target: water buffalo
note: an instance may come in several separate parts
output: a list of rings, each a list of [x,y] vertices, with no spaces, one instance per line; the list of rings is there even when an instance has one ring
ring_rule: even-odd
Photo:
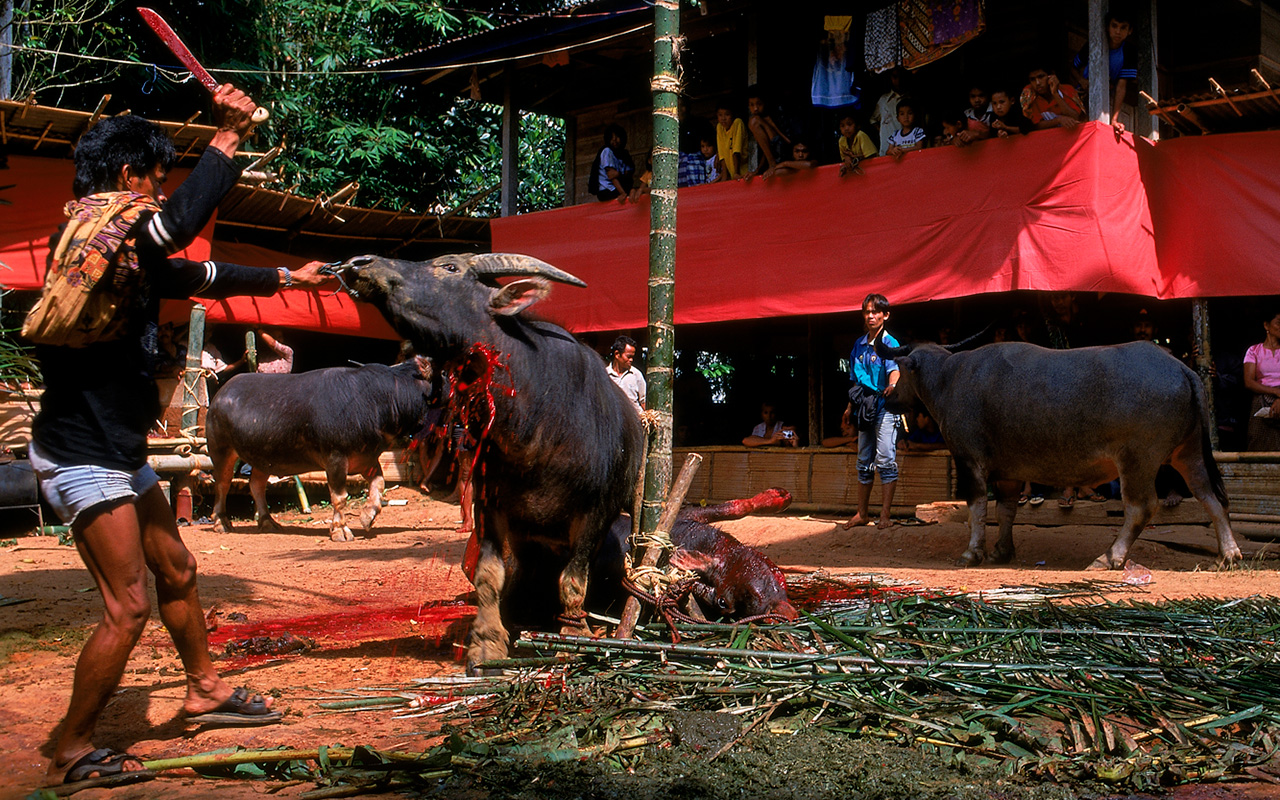
[[[895,359],[901,373],[896,392],[900,405],[920,400],[935,420],[957,463],[959,493],[970,509],[971,540],[959,563],[972,566],[983,562],[988,481],[995,487],[999,537],[991,559],[1000,564],[1013,558],[1012,528],[1019,490],[1025,480],[1063,486],[1096,485],[1119,476],[1125,509],[1123,525],[1111,548],[1089,565],[1091,569],[1122,568],[1129,548],[1156,511],[1155,476],[1169,458],[1213,519],[1222,560],[1229,563],[1242,557],[1227,520],[1225,486],[1211,451],[1205,390],[1197,374],[1150,341],[1057,351],[1025,343],[997,343],[958,353],[930,344],[890,348],[877,340],[876,348],[881,357]]]
[[[467,656],[469,669],[508,653],[509,635],[502,617],[502,599],[515,585],[558,598],[563,631],[581,632],[585,627],[584,601],[590,560],[620,510],[630,503],[642,456],[642,432],[637,413],[607,375],[600,356],[559,327],[527,316],[523,311],[549,293],[551,280],[582,286],[581,280],[533,258],[507,254],[462,254],[421,263],[362,256],[348,260],[336,269],[350,294],[377,307],[394,329],[448,373],[453,387],[447,402],[467,431],[475,432],[473,469],[478,555],[475,573],[478,606]],[[500,287],[497,277],[516,276]]]
[[[361,526],[368,532],[380,510],[384,480],[378,457],[397,439],[417,432],[437,390],[430,361],[418,356],[393,367],[373,364],[356,367],[339,367],[292,374],[243,374],[230,379],[211,401],[206,423],[208,450],[214,465],[216,499],[213,514],[215,532],[232,530],[225,504],[237,457],[252,466],[249,485],[255,504],[258,530],[280,530],[267,510],[265,493],[269,477],[322,469],[326,472],[333,513],[329,534],[334,541],[351,541],[354,537],[344,520],[347,473],[363,473],[369,480],[369,498],[361,514]]]

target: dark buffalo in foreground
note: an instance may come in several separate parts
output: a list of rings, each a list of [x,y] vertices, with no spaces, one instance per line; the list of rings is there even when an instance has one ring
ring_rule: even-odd
[[[522,312],[550,291],[550,279],[583,286],[577,278],[531,257],[506,254],[465,254],[419,263],[363,256],[350,259],[337,269],[350,294],[377,307],[396,331],[439,365],[452,382],[449,405],[466,431],[476,432],[473,477],[479,550],[475,574],[477,613],[468,650],[468,668],[508,654],[509,636],[501,615],[502,598],[517,584],[558,597],[563,631],[580,632],[586,627],[584,605],[590,561],[620,510],[630,503],[642,456],[642,431],[637,414],[607,375],[600,356],[556,325],[533,319]],[[516,277],[500,287],[498,277]]]
[[[1157,509],[1156,472],[1169,458],[1212,518],[1222,561],[1229,563],[1242,558],[1228,522],[1226,489],[1211,451],[1205,390],[1198,375],[1150,341],[1057,351],[1025,343],[999,343],[956,354],[933,344],[888,348],[878,339],[875,350],[884,358],[894,358],[899,366],[898,403],[910,404],[917,398],[934,417],[958,467],[958,491],[970,509],[971,541],[960,562],[973,566],[983,561],[988,482],[995,488],[999,537],[991,560],[1004,564],[1013,558],[1012,528],[1020,488],[1025,480],[1059,486],[1093,486],[1119,477],[1124,510],[1123,526],[1111,548],[1090,564],[1091,569],[1122,568],[1130,547]]]
[[[369,498],[361,514],[361,527],[368,532],[381,509],[384,479],[378,457],[398,439],[418,431],[435,392],[430,361],[420,357],[392,367],[373,364],[356,367],[339,367],[292,374],[242,374],[231,379],[212,399],[206,421],[208,451],[214,465],[216,499],[213,515],[215,531],[229,531],[232,526],[224,508],[237,457],[252,467],[249,483],[259,530],[280,530],[267,509],[265,491],[270,476],[292,475],[319,469],[326,473],[332,507],[331,540],[348,542],[354,538],[344,519],[347,474],[364,474],[369,480]]]
[[[750,498],[733,500],[715,505],[682,507],[670,534],[674,549],[670,557],[671,564],[696,574],[691,590],[703,614],[710,619],[747,620],[770,616],[790,620],[798,618],[798,612],[789,602],[783,573],[769,558],[755,548],[743,544],[729,534],[709,524],[760,513],[779,513],[791,504],[790,492],[775,487]],[[624,514],[615,521],[592,570],[592,605],[618,613],[623,596],[624,558],[630,548],[631,518]]]

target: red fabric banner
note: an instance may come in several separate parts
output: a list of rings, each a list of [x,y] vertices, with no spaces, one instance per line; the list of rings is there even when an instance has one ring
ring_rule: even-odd
[[[679,190],[675,320],[678,324],[846,311],[858,308],[868,292],[883,292],[897,304],[1019,289],[1067,289],[1165,296],[1151,220],[1132,136],[1117,137],[1110,127],[1097,123],[984,142],[967,148],[937,148],[863,163],[864,174],[839,177],[837,165],[761,181],[721,183]],[[649,203],[598,203],[493,220],[493,249],[534,255],[587,281],[588,289],[560,286],[539,310],[575,331],[641,328],[647,324]]]
[[[0,286],[18,290],[42,289],[49,250],[48,239],[66,219],[62,208],[73,198],[74,163],[69,160],[28,156],[9,155],[8,169],[0,172],[0,185],[16,184],[4,194],[13,204],[0,206]],[[183,257],[194,260],[207,260],[214,228],[211,222],[191,246],[178,254]],[[184,168],[171,171],[165,188],[170,192],[191,173]]]
[[[1138,147],[1139,161],[1154,224],[1158,258],[1163,279],[1162,297],[1256,296],[1280,294],[1280,270],[1275,269],[1280,247],[1280,130],[1177,138],[1154,145],[1141,139]]]
[[[208,320],[253,326],[263,325],[314,330],[329,333],[396,340],[401,339],[374,307],[361,303],[357,303],[344,293],[329,291],[321,293],[313,292],[285,291],[271,297],[238,297],[216,301],[197,299],[206,307]],[[279,266],[294,268],[307,263],[309,259],[253,245],[216,241],[213,245],[213,258],[220,261],[272,268]]]

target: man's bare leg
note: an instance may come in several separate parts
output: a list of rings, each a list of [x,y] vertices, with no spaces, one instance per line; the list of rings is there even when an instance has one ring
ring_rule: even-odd
[[[858,488],[859,496],[857,514],[841,526],[846,530],[856,527],[868,525],[870,521],[869,511],[870,497],[872,490],[873,484],[859,484]]]
[[[882,530],[893,527],[894,523],[891,517],[891,511],[892,501],[896,486],[896,480],[882,483],[881,485],[882,491],[882,509],[880,518],[877,524],[877,529]]]
[[[183,707],[188,716],[214,711],[230,697],[234,690],[217,673],[209,654],[206,622],[198,597],[196,561],[181,539],[175,520],[160,488],[156,485],[137,500],[138,514],[142,524],[142,541],[147,565],[155,575],[160,615],[177,649],[186,674],[187,692]],[[269,708],[272,698],[264,698],[264,702]]]
[[[141,635],[150,613],[150,604],[147,594],[146,570],[136,509],[132,502],[120,501],[81,513],[74,528],[77,549],[95,581],[104,603],[104,617],[87,641],[77,662],[69,706],[57,736],[48,775],[57,780],[73,762],[94,749],[92,740],[97,721],[119,683],[131,652]],[[144,769],[140,762],[128,761],[124,766],[128,772]]]

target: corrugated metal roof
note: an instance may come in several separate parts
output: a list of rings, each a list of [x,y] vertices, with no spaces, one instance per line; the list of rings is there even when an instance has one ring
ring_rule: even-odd
[[[372,61],[366,63],[366,67],[377,67],[393,61],[427,52],[437,48],[451,46],[478,38],[499,35],[509,29],[525,25],[536,21],[559,17],[580,16],[575,13],[592,6],[605,4],[609,0],[580,0],[576,2],[565,2],[560,8],[516,18],[499,24],[490,29],[478,31],[449,39],[441,43],[414,50],[398,55]]]
[[[466,249],[489,249],[489,218],[465,216],[457,210],[429,212],[361,207],[331,202],[327,193],[311,198],[243,184],[233,187],[218,209],[218,232],[257,231],[255,238],[267,237],[278,250],[297,244],[310,244],[310,249],[331,248],[409,257],[440,252],[436,245],[466,245]],[[71,159],[77,140],[100,118],[100,114],[49,107],[18,101],[0,101],[0,142],[9,152]],[[156,121],[174,140],[180,166],[192,166],[216,133],[216,127],[179,122]]]
[[[1280,90],[1275,87],[1260,90],[1256,87],[1243,86],[1230,89],[1224,87],[1221,93],[1215,90],[1161,101],[1154,107],[1148,105],[1149,111],[1183,134],[1192,135],[1273,129],[1280,126]]]
[[[482,31],[396,56],[371,62],[367,65],[387,72],[402,71],[410,74],[422,69],[447,68],[512,60],[540,54],[546,51],[575,44],[593,29],[609,28],[638,14],[652,11],[652,4],[643,0],[589,0],[564,8],[505,23],[487,31]]]

